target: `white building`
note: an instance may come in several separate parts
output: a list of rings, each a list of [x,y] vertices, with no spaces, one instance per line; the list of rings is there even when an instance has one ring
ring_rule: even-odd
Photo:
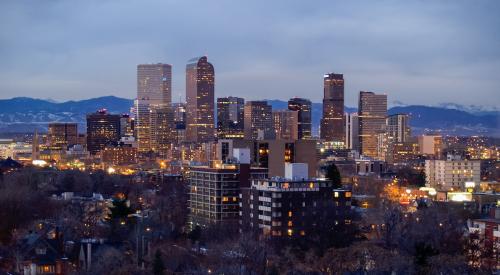
[[[356,113],[345,113],[345,145],[347,149],[359,150],[359,125],[358,114]]]
[[[465,160],[454,157],[450,157],[446,160],[425,160],[426,183],[429,185],[439,190],[443,190],[448,191],[453,189],[455,191],[461,190],[462,191],[466,190],[466,182],[473,182],[477,186],[480,182],[480,160]]]

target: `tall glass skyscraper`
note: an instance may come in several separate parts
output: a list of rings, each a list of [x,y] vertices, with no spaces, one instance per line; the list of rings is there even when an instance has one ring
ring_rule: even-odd
[[[225,97],[217,99],[217,137],[223,139],[244,138],[244,106],[245,102],[243,98],[235,97]]]
[[[206,56],[189,59],[186,69],[186,101],[187,105],[186,122],[186,140],[193,142],[205,142],[214,140],[214,99],[215,74],[213,65],[209,63]]]
[[[246,101],[244,108],[244,131],[245,139],[249,140],[266,139],[275,139],[275,134],[274,125],[272,113],[272,106],[265,101]]]
[[[377,147],[379,139],[379,134],[385,131],[387,112],[387,94],[377,94],[370,92],[361,91],[359,97],[358,115],[359,127],[359,139],[360,153],[368,157],[377,158],[378,154]]]
[[[172,69],[172,65],[159,63],[157,64],[141,64],[137,66],[137,99],[135,108],[136,114],[136,129],[138,144],[138,152],[147,152],[153,149],[151,117],[150,116],[153,109],[158,108],[164,108],[171,105]]]
[[[343,74],[330,73],[324,75],[324,88],[323,111],[323,117],[321,121],[320,135],[323,140],[330,142],[344,142],[345,135],[343,118],[344,116],[344,83]]]
[[[288,102],[288,109],[292,111],[298,111],[298,139],[308,139],[312,137],[312,104],[310,100],[302,98],[291,98]]]

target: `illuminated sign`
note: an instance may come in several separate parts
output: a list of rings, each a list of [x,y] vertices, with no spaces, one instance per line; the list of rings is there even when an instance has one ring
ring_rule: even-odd
[[[449,201],[459,202],[472,201],[472,194],[467,192],[449,192],[447,195],[448,202]]]

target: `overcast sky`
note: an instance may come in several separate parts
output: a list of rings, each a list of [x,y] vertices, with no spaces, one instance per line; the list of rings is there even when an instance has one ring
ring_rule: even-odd
[[[436,104],[446,102],[495,106],[500,106],[500,1],[290,1],[252,1],[218,0],[202,1],[92,0],[72,1],[46,0],[42,1],[0,0],[0,98],[23,96],[54,99],[59,101],[112,95],[134,99],[136,92],[136,65],[140,63],[169,63],[173,65],[173,101],[184,95],[185,78],[184,73],[186,61],[192,57],[206,54],[216,70],[216,97],[232,95],[253,99],[287,99],[294,96],[307,97],[318,103],[322,98],[322,76],[328,72],[343,73],[346,83],[346,105],[355,107],[359,91],[365,90],[388,93],[390,102],[398,101],[409,104]]]

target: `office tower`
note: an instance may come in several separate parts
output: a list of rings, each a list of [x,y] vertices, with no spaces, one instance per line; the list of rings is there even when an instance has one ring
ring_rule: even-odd
[[[387,129],[389,140],[392,142],[398,142],[400,143],[408,141],[411,135],[411,130],[409,124],[409,114],[395,114],[387,117]]]
[[[342,74],[331,73],[324,75],[324,88],[323,111],[323,117],[321,121],[321,139],[334,142],[344,142],[344,137],[345,135],[343,119],[344,113],[344,80]]]
[[[215,77],[214,68],[212,64],[208,62],[207,57],[203,56],[189,60],[186,69],[186,98],[187,104],[186,123],[186,137],[187,141],[196,142],[205,142],[214,140],[214,86]]]
[[[298,111],[283,110],[272,111],[276,139],[289,140],[298,140]]]
[[[245,102],[243,98],[233,97],[225,97],[217,99],[217,135],[219,139],[244,138],[244,106]]]
[[[120,136],[123,137],[130,137],[134,136],[134,127],[135,122],[133,117],[127,114],[123,114],[121,117],[120,122]]]
[[[98,112],[91,114],[87,114],[87,149],[93,156],[105,148],[107,144],[113,143],[117,143],[120,139],[120,123],[121,115],[116,115],[108,114],[106,110],[99,110]]]
[[[346,113],[345,116],[345,149],[359,150],[359,127],[358,114],[356,113]]]
[[[48,128],[48,140],[50,149],[55,150],[66,150],[73,145],[77,144],[78,132],[77,127],[77,123],[49,123]]]
[[[288,101],[288,109],[294,111],[298,111],[298,139],[308,139],[312,137],[312,104],[310,100],[302,98],[293,98]]]
[[[174,103],[173,106],[174,113],[175,135],[175,142],[178,144],[183,142],[186,141],[186,104],[184,103]]]
[[[262,139],[275,139],[275,134],[272,113],[272,106],[265,101],[249,101],[245,103],[244,110],[244,133],[245,139],[253,140]]]
[[[379,154],[377,150],[378,140],[379,134],[385,130],[387,111],[387,95],[383,94],[376,94],[372,92],[367,92],[361,91],[359,97],[358,115],[359,125],[359,139],[360,153],[367,157],[377,158]]]
[[[151,148],[153,152],[157,152],[160,157],[166,157],[167,153],[171,146],[171,144],[175,142],[175,133],[174,110],[169,106],[165,106],[163,107],[153,107],[150,114],[151,120],[151,139]]]
[[[321,213],[326,210],[336,212],[341,216],[349,210],[352,195],[351,191],[342,189],[334,189],[331,181],[308,178],[307,165],[305,171],[298,162],[297,164],[287,164],[287,170],[293,170],[298,167],[301,171],[288,173],[287,177],[281,178],[254,179],[250,188],[243,188],[241,193],[241,223],[243,229],[258,229],[264,235],[272,238],[289,237],[294,237],[298,238],[310,235],[316,228],[321,219]],[[338,220],[339,224],[352,222],[349,220]],[[329,210],[329,205],[334,208]],[[294,168],[289,169],[290,165]]]
[[[173,103],[172,106],[174,113],[174,122],[179,123],[177,122],[181,122],[185,124],[186,120],[186,104],[184,103]]]
[[[138,152],[146,152],[151,151],[151,129],[150,114],[152,107],[156,107],[169,106],[171,103],[172,65],[159,63],[157,64],[141,64],[137,66],[137,99],[135,108],[136,116],[136,129],[138,144]]]
[[[192,230],[197,226],[205,227],[211,225],[226,225],[231,224],[235,226],[239,223],[240,200],[239,196],[241,187],[249,187],[251,179],[263,178],[267,178],[267,169],[250,167],[249,163],[226,164],[219,161],[213,161],[210,166],[194,166],[189,168],[189,224]]]

